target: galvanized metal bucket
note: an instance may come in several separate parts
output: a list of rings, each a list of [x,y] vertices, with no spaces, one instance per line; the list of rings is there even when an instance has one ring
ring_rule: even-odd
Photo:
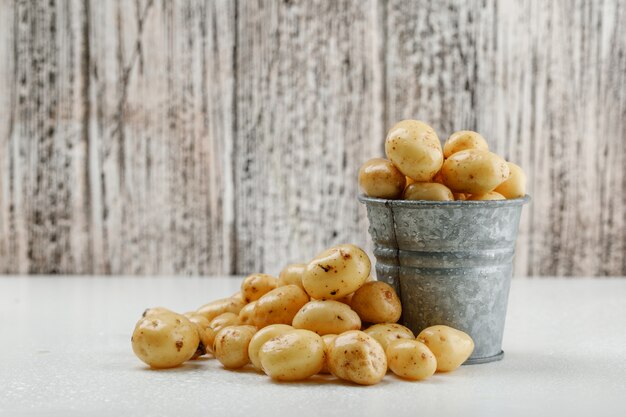
[[[529,196],[517,199],[494,201],[458,201],[444,202],[376,199],[360,195],[359,200],[366,205],[370,224],[369,231],[375,246],[377,278],[392,285],[400,296],[403,308],[402,322],[416,334],[430,325],[444,324],[464,331],[472,336],[476,347],[466,364],[484,363],[499,360],[503,357],[502,341],[517,233],[522,206],[530,200]]]

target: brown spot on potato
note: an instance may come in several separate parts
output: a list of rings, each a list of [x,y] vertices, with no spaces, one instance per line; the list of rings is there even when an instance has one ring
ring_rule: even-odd
[[[177,340],[175,344],[176,346],[178,352],[179,350],[179,353],[183,346],[184,345],[182,340],[178,340],[178,342]]]

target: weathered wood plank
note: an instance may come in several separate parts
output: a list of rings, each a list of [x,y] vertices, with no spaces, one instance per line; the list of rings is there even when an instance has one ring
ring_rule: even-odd
[[[11,87],[9,121],[10,131],[2,136],[3,168],[2,230],[3,272],[177,273],[190,274],[232,272],[233,189],[231,167],[234,84],[234,3],[227,1],[173,3],[148,1],[74,1],[60,2],[18,2],[13,13],[15,30],[2,36],[13,41],[8,56],[16,58],[13,72],[1,78]]]
[[[356,175],[359,165],[366,159],[380,152],[380,139],[382,135],[380,106],[376,104],[377,82],[374,68],[381,63],[375,59],[375,2],[329,1],[258,2],[241,1],[238,8],[237,78],[237,132],[235,148],[236,219],[236,271],[244,273],[259,270],[277,273],[285,263],[306,260],[325,247],[338,242],[352,242],[364,245],[368,241],[364,211],[356,199],[357,190]]]
[[[625,254],[624,167],[626,163],[624,152],[626,91],[624,79],[626,37],[623,4],[613,1],[542,2],[538,1],[474,2],[449,1],[444,3],[418,2],[399,0],[388,3],[386,24],[387,124],[404,117],[419,117],[433,123],[443,139],[454,130],[473,129],[483,133],[495,151],[520,164],[529,173],[529,192],[534,199],[522,218],[516,266],[516,275],[623,275]]]

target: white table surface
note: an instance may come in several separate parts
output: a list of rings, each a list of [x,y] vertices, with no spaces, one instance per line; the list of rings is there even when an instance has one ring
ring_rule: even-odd
[[[237,290],[240,280],[231,278],[176,278],[0,277],[0,416],[42,415],[49,416],[269,416],[292,414],[299,416],[453,416],[626,415],[626,279],[557,279],[513,280],[504,343],[505,359],[493,364],[465,366],[451,374],[438,374],[424,382],[406,382],[390,374],[377,386],[363,387],[320,377],[300,383],[278,383],[249,369],[237,372],[225,371],[215,359],[193,361],[175,370],[151,371],[133,355],[130,343],[131,332],[138,317],[146,306],[163,305],[183,312],[215,298],[228,296]]]

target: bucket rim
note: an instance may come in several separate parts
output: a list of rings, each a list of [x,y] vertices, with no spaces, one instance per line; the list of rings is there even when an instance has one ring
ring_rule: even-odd
[[[521,206],[531,201],[531,196],[527,194],[523,197],[514,199],[473,201],[466,200],[444,201],[416,200],[403,200],[385,199],[370,197],[363,194],[358,194],[358,200],[362,203],[368,205],[382,205],[396,207],[409,207],[420,208],[443,207],[471,207],[475,208],[484,207],[488,207],[492,208],[499,207]]]

